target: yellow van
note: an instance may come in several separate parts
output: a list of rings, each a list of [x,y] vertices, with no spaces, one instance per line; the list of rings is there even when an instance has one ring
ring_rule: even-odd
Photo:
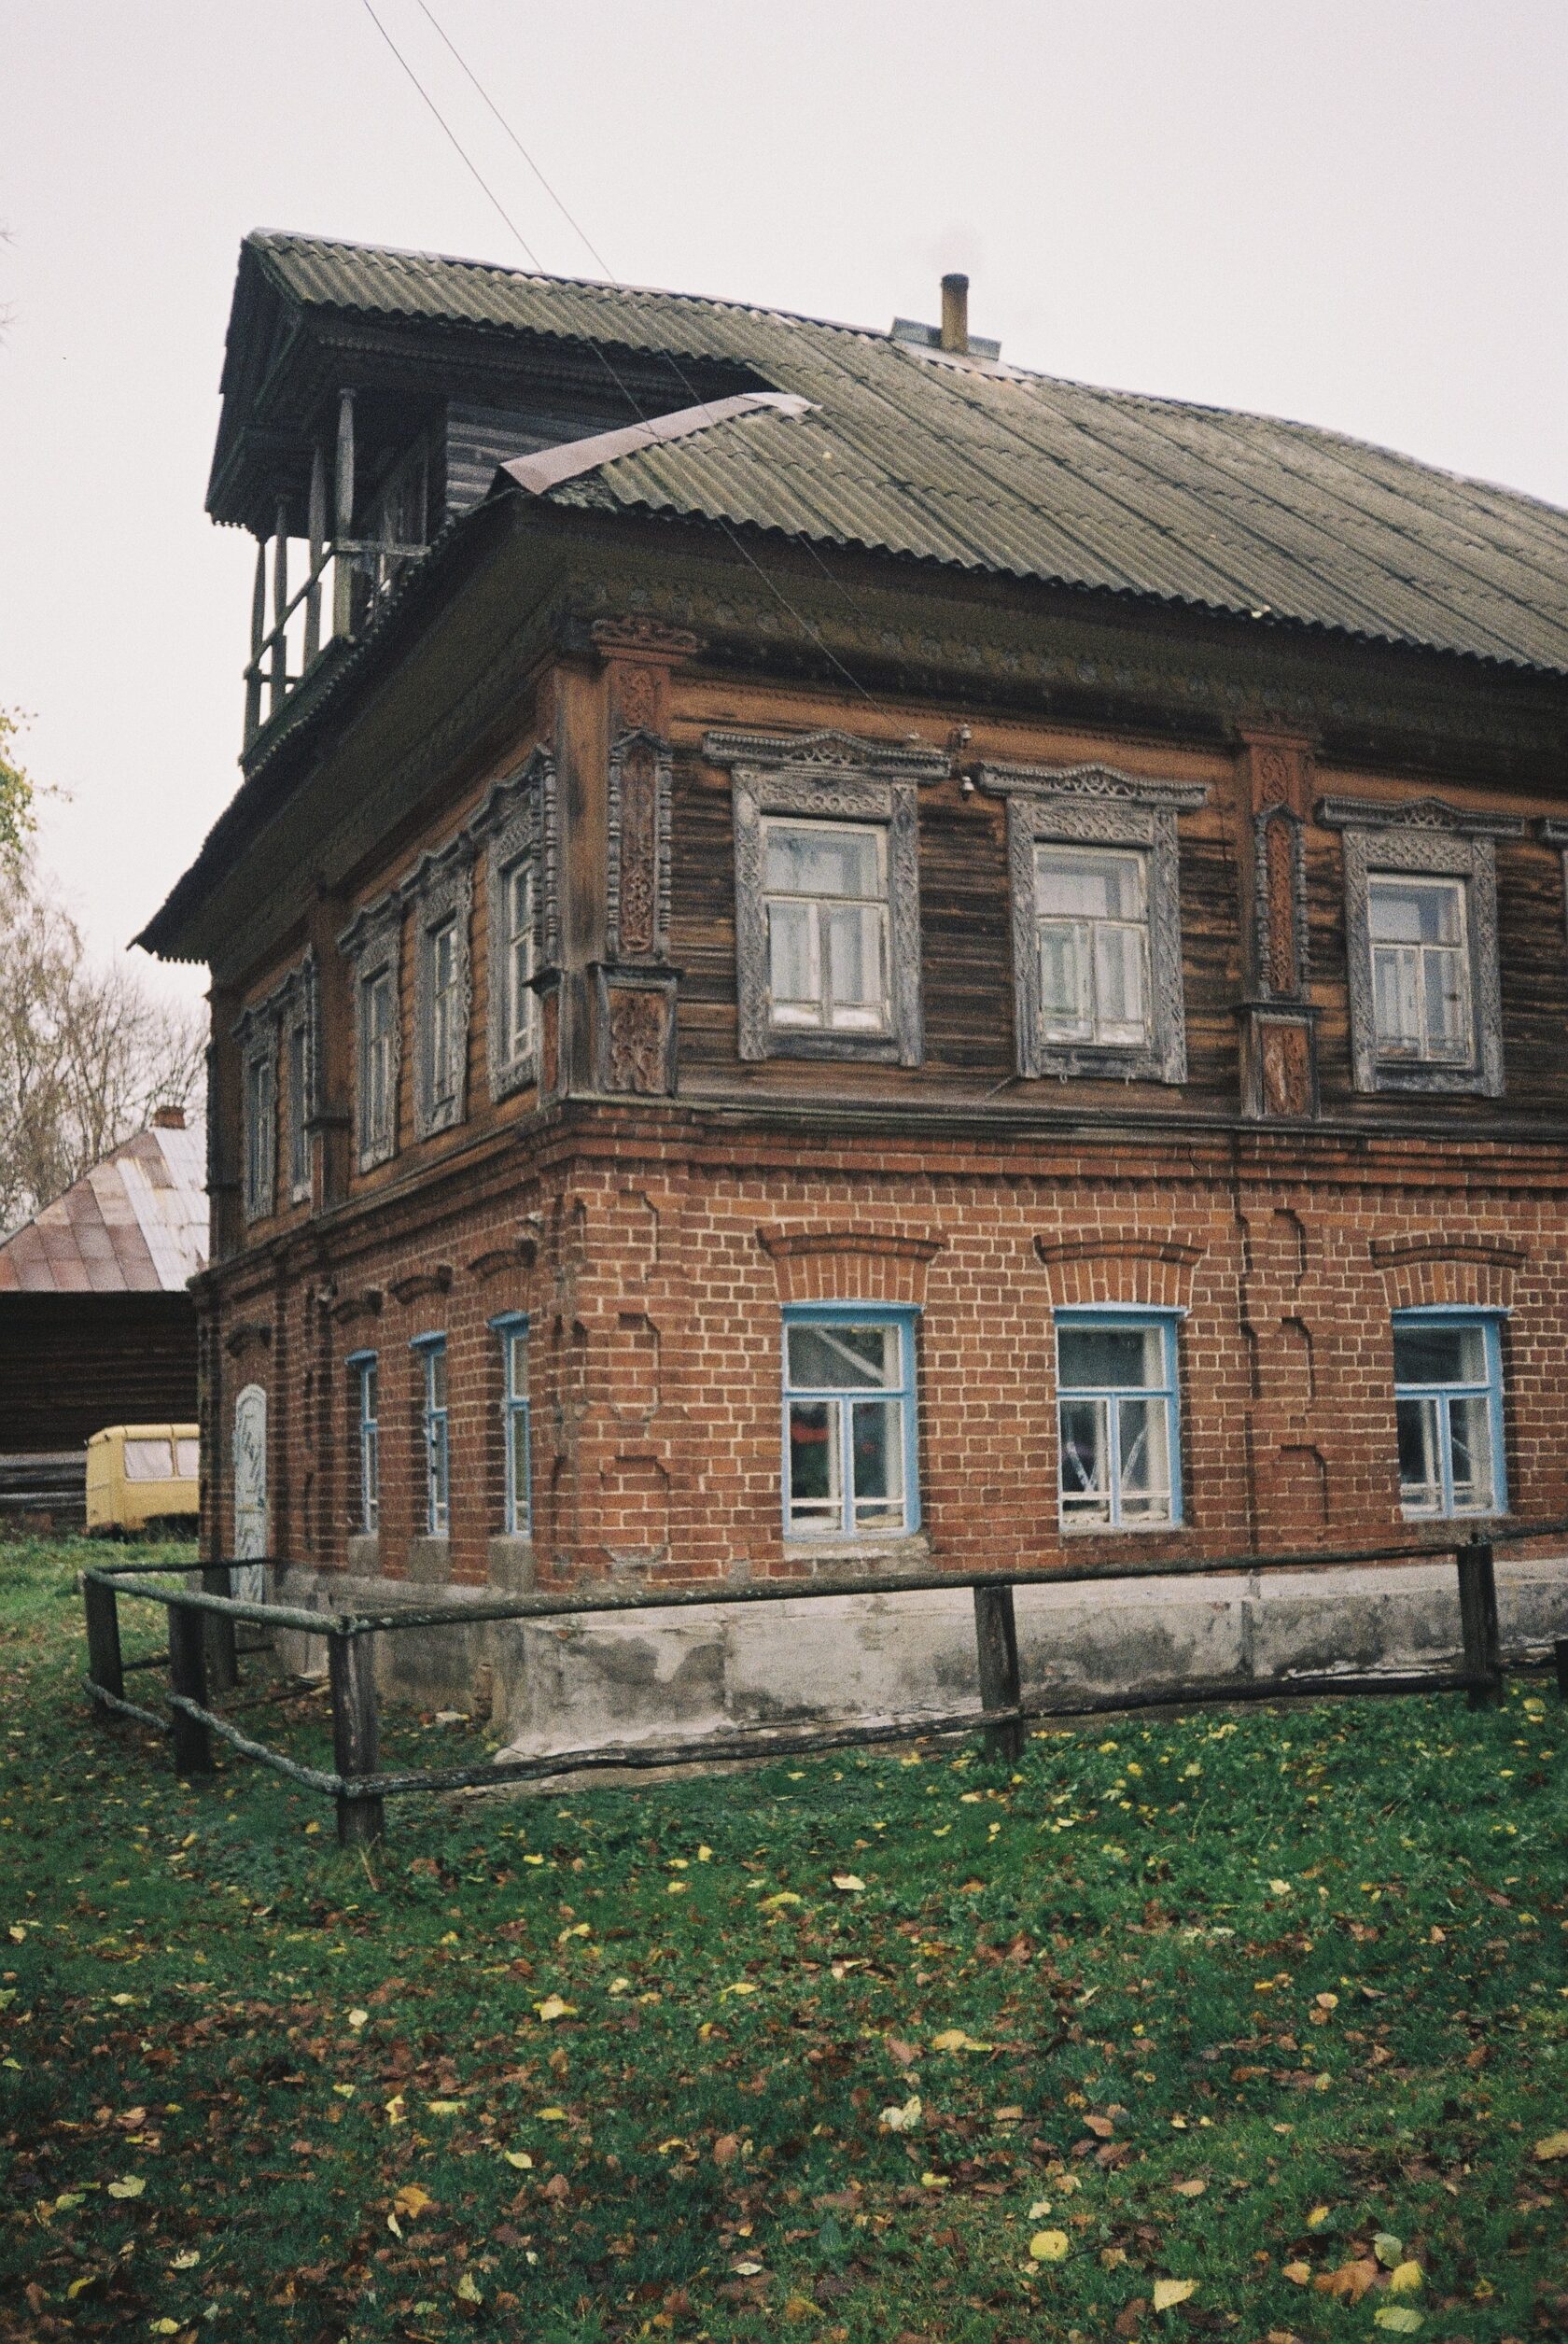
[[[199,1509],[199,1429],[196,1425],[126,1425],[101,1430],[88,1441],[86,1477],[86,1523],[89,1534],[140,1533],[155,1523],[197,1517]]]

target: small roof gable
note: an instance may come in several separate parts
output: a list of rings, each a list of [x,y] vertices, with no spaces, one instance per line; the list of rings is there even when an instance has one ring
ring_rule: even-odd
[[[0,1242],[0,1294],[179,1292],[206,1265],[208,1247],[208,1214],[204,1181],[204,1130],[154,1125],[122,1144],[37,1214]]]

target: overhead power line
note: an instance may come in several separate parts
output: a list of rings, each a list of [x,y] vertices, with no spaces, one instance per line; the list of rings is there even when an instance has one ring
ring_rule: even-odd
[[[550,275],[548,271],[386,27],[371,0],[361,2],[375,29],[466,168],[538,274]],[[907,718],[875,697],[784,592],[722,513],[713,515],[726,539],[814,648],[867,704],[907,726]],[[610,284],[619,287],[622,283],[568,209],[425,1],[415,0],[425,17],[540,185]],[[590,332],[586,338],[608,376],[641,423],[651,419],[631,386],[620,374],[599,339]],[[867,616],[847,587],[835,578],[816,545],[805,540],[805,549],[824,575],[861,618]],[[709,401],[698,391],[673,351],[661,354],[701,411],[709,412]]]

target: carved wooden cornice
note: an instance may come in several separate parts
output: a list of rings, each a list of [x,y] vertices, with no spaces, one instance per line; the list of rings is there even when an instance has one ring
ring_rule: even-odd
[[[1208,784],[1131,774],[1099,762],[1062,766],[986,762],[977,766],[974,777],[980,789],[991,795],[1069,795],[1089,799],[1124,800],[1177,810],[1195,810],[1204,805],[1209,794]]]
[[[1526,833],[1524,817],[1466,810],[1433,795],[1403,802],[1324,795],[1317,802],[1316,818],[1321,826],[1333,829],[1386,829],[1435,831],[1463,837],[1519,838]]]
[[[845,773],[871,774],[878,778],[920,782],[945,779],[952,767],[948,751],[914,743],[895,743],[826,728],[801,734],[771,734],[728,729],[711,730],[704,736],[703,755],[707,763],[722,767],[838,775]]]

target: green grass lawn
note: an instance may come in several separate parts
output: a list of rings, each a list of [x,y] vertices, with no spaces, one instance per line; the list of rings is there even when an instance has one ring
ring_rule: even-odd
[[[0,2337],[567,2339],[795,2337],[811,2344],[954,2344],[1138,2337],[1525,2339],[1567,2336],[1568,2025],[1568,1716],[1545,1685],[1515,1684],[1499,1714],[1446,1697],[1143,1719],[1036,1735],[1011,1775],[966,1746],[788,1762],[746,1775],[545,1795],[393,1803],[388,1841],[366,1859],[336,1848],[329,1805],[235,1758],[203,1787],[179,1786],[150,1733],[94,1721],[80,1692],[79,1545],[0,1547]],[[246,1713],[329,1763],[325,1704],[313,1693]],[[455,1757],[460,1733],[413,1719],[389,1720],[388,1759]],[[163,1615],[124,1604],[127,1651],[151,1649]]]

